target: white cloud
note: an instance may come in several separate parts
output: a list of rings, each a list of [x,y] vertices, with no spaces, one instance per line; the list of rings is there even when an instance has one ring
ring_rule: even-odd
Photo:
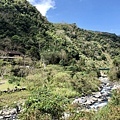
[[[35,2],[35,0],[26,0],[29,1],[31,4]]]
[[[43,16],[46,16],[48,10],[50,9],[54,9],[55,5],[55,1],[53,0],[27,0],[32,4],[40,11]]]

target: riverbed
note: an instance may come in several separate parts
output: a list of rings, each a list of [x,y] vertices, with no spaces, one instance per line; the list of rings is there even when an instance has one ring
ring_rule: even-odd
[[[107,104],[110,100],[111,96],[111,92],[113,89],[117,89],[120,88],[120,87],[119,83],[118,85],[116,85],[109,81],[108,77],[100,77],[99,79],[101,82],[101,84],[98,92],[94,92],[90,95],[85,96],[78,98],[74,99],[74,102],[73,100],[72,104],[76,103],[81,105],[84,109],[89,110],[97,110],[102,107],[106,105],[107,105]]]

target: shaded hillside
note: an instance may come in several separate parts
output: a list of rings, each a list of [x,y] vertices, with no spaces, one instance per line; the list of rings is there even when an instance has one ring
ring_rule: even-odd
[[[29,56],[33,55],[32,56],[38,59],[40,59],[39,50],[38,48],[40,47],[39,44],[40,39],[42,39],[41,46],[42,46],[41,50],[45,45],[46,40],[50,39],[46,32],[50,28],[51,24],[46,20],[46,18],[41,15],[36,9],[36,8],[31,5],[25,0],[1,0],[0,3],[0,45],[1,43],[0,49],[8,51],[9,50],[15,50],[20,51],[25,54],[28,54]],[[33,53],[34,51],[34,55]]]

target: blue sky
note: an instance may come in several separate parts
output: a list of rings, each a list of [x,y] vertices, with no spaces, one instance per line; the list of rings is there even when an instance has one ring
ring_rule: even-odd
[[[55,23],[75,23],[79,26],[78,27],[89,30],[97,31],[101,31],[106,32],[115,33],[118,35],[120,35],[120,0],[27,0],[36,7],[42,14],[42,15],[46,16],[49,21]]]

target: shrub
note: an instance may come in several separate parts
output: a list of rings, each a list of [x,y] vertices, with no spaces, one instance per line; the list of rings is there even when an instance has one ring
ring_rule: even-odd
[[[24,116],[27,117],[30,119],[31,117],[35,118],[32,120],[36,120],[37,119],[35,115],[34,114],[30,114],[34,111],[36,112],[36,114],[44,115],[46,114],[51,116],[51,119],[60,119],[62,117],[64,110],[65,112],[66,103],[68,103],[68,102],[67,98],[59,96],[60,95],[55,95],[51,93],[50,89],[49,89],[45,87],[41,87],[43,88],[39,88],[35,90],[30,98],[26,101],[25,105],[26,111],[28,115],[29,116]]]

